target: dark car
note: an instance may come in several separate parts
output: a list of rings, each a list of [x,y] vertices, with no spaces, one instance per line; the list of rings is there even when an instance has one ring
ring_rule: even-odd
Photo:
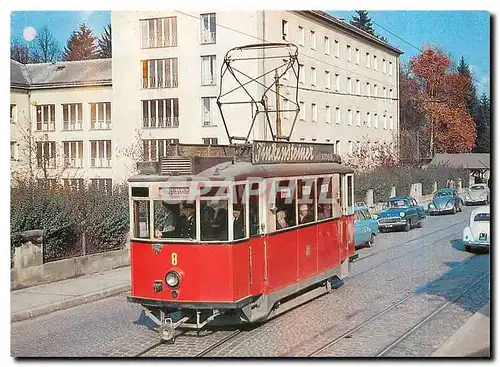
[[[378,221],[379,231],[382,232],[392,229],[403,229],[408,232],[414,226],[423,227],[423,220],[426,216],[424,208],[418,204],[416,199],[409,195],[404,196],[399,196],[389,199],[383,211],[379,214]]]
[[[460,212],[462,211],[463,201],[459,196],[456,189],[448,188],[440,189],[434,194],[433,201],[429,204],[428,209],[430,215],[442,214],[449,213],[455,214],[457,211]]]

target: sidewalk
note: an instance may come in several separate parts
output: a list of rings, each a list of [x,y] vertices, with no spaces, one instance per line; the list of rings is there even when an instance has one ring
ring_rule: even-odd
[[[490,302],[489,302],[472,316],[449,338],[444,342],[432,356],[435,357],[490,357]]]
[[[27,288],[14,291],[11,292],[11,322],[24,320],[59,310],[65,309],[121,293],[130,290],[130,266],[120,268],[95,274]]]

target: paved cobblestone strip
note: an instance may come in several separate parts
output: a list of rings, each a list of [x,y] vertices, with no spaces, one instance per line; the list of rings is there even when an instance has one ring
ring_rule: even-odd
[[[376,357],[382,357],[392,350],[396,346],[414,332],[421,327],[437,314],[450,304],[454,303],[461,298],[472,289],[486,277],[490,274],[487,272],[477,280],[463,291],[452,299],[448,301],[434,311],[421,321],[392,343],[383,350],[376,355]]]
[[[207,348],[201,352],[196,355],[196,357],[201,357],[205,356],[215,350],[220,346],[235,338],[237,335],[241,333],[241,331],[237,330],[224,338],[213,345]]]

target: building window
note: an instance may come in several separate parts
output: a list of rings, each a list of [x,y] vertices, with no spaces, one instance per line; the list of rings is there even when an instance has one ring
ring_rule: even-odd
[[[347,92],[348,94],[352,94],[352,79],[349,77],[347,77]]]
[[[37,142],[36,144],[37,152],[36,157],[37,155],[37,162],[38,168],[56,168],[56,145],[55,141],[45,141],[43,142]]]
[[[74,168],[79,167],[83,167],[83,141],[63,141],[63,147],[64,159],[65,167],[70,167]]]
[[[366,67],[368,68],[372,67],[370,66],[371,62],[371,58],[370,53],[367,52],[366,55]]]
[[[173,88],[178,87],[178,58],[164,58],[166,59],[141,60],[142,68],[142,88],[146,89],[163,88]]]
[[[300,83],[305,84],[305,78],[304,65],[299,64],[299,79]]]
[[[341,124],[341,112],[339,107],[336,107],[335,110],[335,123],[337,124]]]
[[[357,126],[361,126],[361,118],[360,111],[356,111],[356,124]]]
[[[111,160],[112,156],[111,145],[111,140],[90,140],[90,152],[91,150],[90,158],[91,156],[90,166],[93,167],[98,168],[111,167]]]
[[[374,92],[373,97],[376,97],[374,98],[378,97],[378,88],[377,84],[374,84]]]
[[[383,116],[384,124],[384,130],[388,129],[387,128],[387,116],[385,115]]]
[[[18,145],[16,141],[11,141],[10,144],[10,159],[13,160],[17,160],[19,159],[18,152]]]
[[[78,191],[84,188],[84,180],[83,178],[79,178],[77,179],[63,179],[63,186],[65,190],[70,191]]]
[[[331,87],[330,73],[329,71],[325,71],[325,87],[326,89],[330,89]]]
[[[393,89],[390,89],[389,92],[390,103],[393,103]]]
[[[348,125],[352,125],[353,121],[352,110],[350,109],[348,109]]]
[[[303,27],[299,26],[298,29],[298,33],[299,45],[304,46],[305,44],[305,32]]]
[[[17,111],[16,104],[10,104],[10,123],[15,124],[17,121]]]
[[[202,100],[202,122],[203,126],[216,126],[215,120],[216,102],[216,97],[203,97]]]
[[[311,104],[312,116],[312,122],[317,122],[317,105],[314,103]]]
[[[283,40],[288,41],[288,22],[286,20],[282,20],[282,38]]]
[[[338,58],[340,57],[340,45],[338,40],[335,40],[335,57]]]
[[[109,194],[112,192],[112,179],[108,178],[91,178],[90,180],[93,187],[98,190]]]
[[[389,119],[389,129],[392,130],[393,130],[394,127],[393,122],[393,116],[390,116]]]
[[[324,39],[324,46],[325,54],[328,55],[330,54],[330,42],[329,37],[325,36]]]
[[[387,95],[386,87],[383,87],[383,98],[386,99]]]
[[[386,60],[384,58],[382,61],[383,73],[386,74],[387,72]]]
[[[140,20],[141,48],[149,48],[172,47],[177,46],[177,17],[166,17],[164,18],[146,19]]]
[[[331,111],[330,106],[327,105],[326,107],[325,114],[326,123],[331,123]]]
[[[348,143],[348,154],[351,155],[353,154],[353,145],[352,141],[349,140]]]
[[[360,82],[360,80],[358,79],[356,79],[356,93],[357,95],[361,95]]]
[[[203,144],[208,145],[218,145],[218,138],[213,137],[211,138],[203,138]]]
[[[370,84],[368,81],[366,84],[366,94],[369,98],[370,96]]]
[[[91,130],[111,129],[111,102],[103,102],[101,103],[90,103],[91,115]]]
[[[356,64],[359,65],[360,63],[360,51],[357,47],[355,50]]]
[[[149,162],[158,161],[162,158],[166,156],[167,150],[167,145],[173,143],[168,139],[142,139],[143,147],[143,155],[142,160]]]
[[[142,100],[142,112],[143,128],[164,128],[179,127],[179,107],[178,98],[172,99],[146,100]]]
[[[366,125],[368,128],[371,127],[371,116],[370,112],[367,112],[367,116]]]
[[[374,128],[377,129],[378,129],[379,122],[378,121],[378,114],[374,114]]]
[[[37,131],[55,131],[55,104],[48,105],[37,105],[36,107]]]
[[[83,130],[83,106],[82,102],[77,104],[62,104],[63,110],[63,130]]]
[[[389,62],[389,75],[393,76],[392,75],[393,71],[392,70],[392,62]]]
[[[210,13],[208,14],[200,14],[201,28],[201,44],[211,44],[216,43],[216,13]]]
[[[335,153],[340,155],[341,153],[341,144],[340,140],[336,140],[335,147]]]
[[[310,42],[311,42],[310,46],[312,50],[316,50],[316,32],[313,30],[311,30],[310,33]]]
[[[352,59],[351,46],[349,45],[346,46],[347,50],[347,61],[350,62],[351,62]]]
[[[340,76],[339,74],[335,74],[335,89],[338,93],[340,90]]]
[[[378,67],[376,54],[375,56],[374,54],[373,58],[373,62],[374,70],[377,71]]]
[[[315,67],[311,67],[311,84],[312,86],[316,86],[317,80],[316,69]]]
[[[307,120],[306,119],[306,111],[305,104],[302,100],[300,103],[299,101],[300,107],[300,119],[303,121]]]
[[[201,83],[203,86],[212,85],[216,85],[216,55],[211,55],[209,56],[201,56],[201,65],[202,73],[201,77],[202,79]]]

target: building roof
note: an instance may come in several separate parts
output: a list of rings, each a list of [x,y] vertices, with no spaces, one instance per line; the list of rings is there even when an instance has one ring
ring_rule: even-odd
[[[442,153],[435,155],[429,165],[446,165],[452,167],[471,169],[490,169],[490,153],[462,153],[454,154]]]
[[[11,59],[11,86],[37,89],[44,88],[84,86],[108,85],[112,85],[112,63],[111,59],[96,59],[89,60],[49,63],[29,64],[23,65]]]
[[[367,32],[360,29],[327,13],[323,11],[315,10],[311,10],[309,11],[302,11],[302,12],[310,14],[316,17],[324,20],[335,26],[339,27],[343,29],[348,33],[362,38],[376,44],[378,46],[397,54],[398,55],[405,53],[397,48],[392,46]]]

